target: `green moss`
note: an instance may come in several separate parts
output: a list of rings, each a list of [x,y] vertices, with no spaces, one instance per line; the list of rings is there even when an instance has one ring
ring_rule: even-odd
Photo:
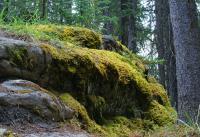
[[[15,137],[12,131],[10,131],[10,130],[6,132],[3,136],[4,137]]]
[[[27,48],[26,48],[22,46],[20,47],[8,47],[7,50],[10,61],[12,64],[13,65],[21,68],[22,69],[26,69],[31,70],[35,67],[33,65],[35,62],[34,57],[28,56],[28,53]]]
[[[85,28],[73,27],[63,27],[65,28],[61,29],[60,34],[59,33],[60,40],[65,41],[70,41],[75,44],[80,45],[78,46],[84,47],[96,49],[99,49],[101,45],[101,36],[95,32]]]
[[[51,88],[62,91],[66,91],[70,90],[73,95],[81,103],[79,103],[68,95],[63,94],[63,100],[67,103],[71,103],[72,107],[76,109],[78,118],[88,130],[96,131],[100,131],[103,129],[91,120],[101,123],[98,120],[98,117],[102,122],[107,114],[113,118],[114,116],[121,115],[125,117],[129,117],[128,121],[131,119],[138,119],[142,118],[146,120],[149,120],[158,125],[161,126],[175,122],[176,118],[176,113],[170,105],[167,94],[163,87],[155,81],[153,81],[147,77],[147,69],[144,64],[144,60],[132,53],[122,44],[118,43],[121,47],[121,51],[117,53],[103,50],[98,50],[101,45],[101,35],[87,29],[74,27],[47,25],[29,25],[25,26],[18,26],[12,29],[14,31],[19,31],[23,34],[32,36],[34,40],[39,40],[41,43],[40,47],[44,52],[44,54],[48,54],[52,59],[47,65],[45,70],[43,71],[44,77],[47,77],[48,81],[48,87]],[[15,50],[10,50],[10,60],[19,66],[26,68],[30,68],[34,67],[34,62],[30,64],[30,60],[26,58],[26,51],[20,48]],[[118,122],[120,124],[112,123],[113,124],[110,131],[115,131],[117,134],[124,131],[123,134],[127,135],[132,128],[121,127],[123,122]],[[58,41],[57,45],[51,40]],[[13,27],[7,27],[8,31]],[[90,102],[91,106],[86,104]],[[125,128],[127,128],[122,131],[119,130]],[[124,118],[123,120],[127,122]]]
[[[77,27],[73,27],[58,25],[48,24],[50,25],[43,25],[25,24],[27,25],[21,24],[23,25],[17,24],[13,24],[9,25],[0,25],[0,28],[2,28],[13,35],[16,35],[16,37],[21,37],[26,39],[30,41],[35,40],[33,41],[38,41],[38,40],[47,42],[47,41],[51,43],[53,41],[57,41],[63,43],[71,43],[76,46],[86,47],[88,48],[99,49],[101,45],[102,41],[101,39],[101,35],[91,30],[84,28]]]
[[[148,116],[149,118],[147,119],[152,119],[155,123],[162,126],[164,125],[166,125],[164,126],[169,125],[174,123],[174,119],[178,118],[177,117],[176,113],[174,113],[174,111],[172,107],[164,107],[157,102],[156,101],[152,101],[154,102],[151,102],[150,107],[149,105]]]
[[[17,47],[19,48],[13,47],[15,48],[10,48],[6,49],[8,50],[8,53],[10,57],[9,57],[11,62],[16,65],[20,66],[21,67],[27,66],[25,62],[24,61],[27,55],[27,49],[23,47]]]
[[[131,135],[136,128],[139,129],[135,126],[137,125],[132,121],[131,120],[124,117],[123,117],[119,116],[121,117],[116,117],[111,120],[107,121],[105,125],[104,124],[104,128],[111,137],[127,137]],[[138,123],[140,123],[139,121]]]
[[[155,78],[151,76],[147,76],[147,81],[150,83],[158,83],[158,82]]]
[[[199,131],[198,129],[194,129],[191,127],[186,126],[182,125],[175,124],[173,125],[168,126],[170,125],[168,125],[164,127],[159,128],[156,130],[152,131],[148,133],[150,135],[148,136],[155,137],[167,137],[165,136],[170,137],[199,137],[200,135]]]
[[[134,133],[134,131],[138,131],[145,128],[152,129],[153,123],[150,121],[144,121],[140,119],[129,119],[123,116],[113,117],[110,118],[110,120],[104,120],[104,121],[101,126],[97,124],[93,121],[90,118],[84,106],[82,105],[68,93],[63,93],[65,94],[61,94],[60,97],[64,103],[65,103],[70,107],[75,110],[76,114],[76,117],[78,120],[78,125],[85,126],[81,128],[83,128],[92,133],[97,133],[102,136],[109,137],[127,137]],[[94,99],[96,100],[96,97],[92,97]],[[73,122],[77,122],[76,120],[73,120]]]
[[[68,71],[72,73],[76,73],[76,71],[77,71],[75,67],[69,66],[68,69]]]
[[[82,105],[69,94],[67,93],[63,94],[61,94],[60,97],[64,103],[65,103],[75,111],[76,115],[76,117],[82,125],[81,126],[88,131],[93,133],[97,133],[106,134],[104,130],[97,124],[93,121],[92,121],[88,115],[88,113],[84,106]]]
[[[58,64],[60,64],[69,69],[69,66],[73,66],[77,71],[75,75],[78,77],[80,82],[82,81],[83,84],[77,85],[75,86],[84,88],[87,83],[91,91],[84,91],[87,92],[91,92],[97,96],[102,92],[106,103],[106,107],[109,109],[122,109],[121,113],[127,113],[127,110],[123,109],[125,108],[130,110],[130,105],[133,111],[140,111],[141,115],[145,115],[147,118],[147,114],[152,115],[148,112],[150,111],[149,106],[151,106],[153,102],[158,102],[158,107],[162,107],[163,115],[162,114],[150,118],[158,124],[162,125],[166,123],[175,121],[175,117],[172,117],[171,114],[176,115],[175,111],[171,108],[168,97],[166,92],[162,86],[156,83],[149,83],[146,79],[142,72],[138,71],[138,67],[132,63],[131,63],[124,57],[112,52],[92,49],[88,49],[75,47],[68,47],[60,49],[57,49],[49,45],[41,45],[42,49],[48,54],[52,55],[53,60]],[[100,83],[104,80],[110,86],[114,81],[125,87],[119,91],[118,91],[120,87],[116,86],[115,88],[110,87],[111,92],[108,90],[109,88],[99,89],[95,87],[92,82],[94,81],[93,79],[97,80],[93,83]],[[125,89],[132,85],[136,86],[132,90],[126,91]],[[61,78],[64,75],[57,79],[57,84],[62,83]],[[59,68],[51,70],[51,75]],[[81,98],[85,97],[80,94],[76,94]],[[57,72],[55,75],[56,76],[60,75]],[[125,103],[127,99],[130,103]],[[73,73],[74,72],[69,71],[69,73]],[[168,111],[170,113],[164,113]],[[158,122],[160,119],[160,123]],[[131,101],[134,100],[134,102]]]
[[[88,95],[86,98],[87,102],[86,107],[90,115],[97,123],[102,124],[103,120],[104,120],[103,118],[103,114],[102,114],[105,108],[106,104],[105,99],[103,97],[99,96],[92,95]]]

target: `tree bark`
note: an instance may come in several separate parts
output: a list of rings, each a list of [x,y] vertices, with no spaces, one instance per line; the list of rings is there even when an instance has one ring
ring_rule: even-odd
[[[121,39],[122,43],[128,47],[128,48],[134,52],[137,52],[136,35],[136,17],[135,19],[136,14],[137,4],[137,0],[121,0]]]
[[[136,19],[135,15],[136,17],[137,4],[137,0],[131,0],[131,4],[129,5],[131,5],[130,10],[131,8],[131,13],[129,17],[128,33],[128,48],[135,53],[137,52],[137,45],[136,41],[137,35],[136,30],[137,32],[136,27]]]
[[[3,19],[5,22],[8,22],[9,18],[8,20],[9,7],[10,3],[9,5],[10,1],[11,0],[5,0],[4,2],[4,6]]]
[[[2,12],[4,7],[4,0],[0,0],[0,12]]]
[[[47,15],[47,8],[48,10],[47,5],[47,0],[41,0],[41,19],[46,19]]]
[[[129,18],[126,11],[128,8],[128,0],[121,0],[121,40],[123,44],[127,46],[128,44],[128,30],[127,25],[128,27],[128,22]]]
[[[158,53],[158,58],[160,59],[164,59],[164,63],[163,64],[159,64],[159,72],[160,82],[168,91],[169,97],[170,95],[171,102],[174,107],[177,107],[177,93],[176,70],[176,65],[173,41],[173,35],[171,25],[170,16],[169,5],[168,0],[155,0],[156,16],[156,42],[157,40],[156,44]]]
[[[200,36],[198,20],[197,9],[195,2],[195,0],[169,0],[171,20],[172,22],[174,38],[174,42],[176,55],[177,77],[178,93],[178,108],[179,118],[185,121],[187,121],[187,119],[188,115],[194,122],[196,120],[197,112],[199,107],[200,101]]]
[[[72,24],[72,9],[73,1],[72,0],[68,0],[66,3],[66,7],[67,15],[65,18],[66,23],[70,25]]]

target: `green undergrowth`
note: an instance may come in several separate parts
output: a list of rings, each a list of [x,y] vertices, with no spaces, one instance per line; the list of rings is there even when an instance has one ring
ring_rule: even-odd
[[[173,124],[175,125],[166,126],[161,128],[155,129],[157,130],[153,130],[150,132],[146,133],[146,136],[149,137],[199,137],[200,135],[200,133],[196,130],[190,127],[188,127],[183,125]]]

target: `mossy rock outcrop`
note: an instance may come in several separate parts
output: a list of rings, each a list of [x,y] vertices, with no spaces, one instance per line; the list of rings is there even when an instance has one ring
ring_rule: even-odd
[[[126,48],[118,42],[114,42],[114,46],[119,46],[119,48],[112,47],[112,44],[107,46],[110,51],[106,51],[104,40],[101,35],[87,29],[59,26],[54,26],[49,27],[44,25],[40,26],[30,25],[22,34],[29,36],[32,32],[32,37],[37,38],[37,43],[35,40],[29,41],[25,41],[8,38],[0,38],[0,77],[9,78],[23,78],[34,82],[45,88],[57,91],[57,94],[62,95],[68,91],[71,95],[85,107],[90,118],[98,123],[103,125],[107,119],[119,116],[123,116],[132,119],[139,119],[151,121],[155,124],[161,126],[175,122],[176,118],[176,113],[171,106],[166,92],[162,86],[155,82],[149,82],[146,73],[147,70],[143,60],[139,57],[133,54]],[[37,29],[33,31],[28,31],[29,27],[30,30]],[[42,40],[43,36],[47,39]],[[66,98],[61,96],[61,98]]]

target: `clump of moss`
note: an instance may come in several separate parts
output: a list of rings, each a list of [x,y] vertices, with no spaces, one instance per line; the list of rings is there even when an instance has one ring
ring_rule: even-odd
[[[85,47],[95,49],[100,49],[101,43],[102,45],[102,40],[101,35],[91,30],[84,28],[77,27],[73,27],[58,25],[48,24],[50,25],[39,25],[29,24],[23,25],[17,24],[19,25],[6,25],[0,26],[2,28],[8,32],[12,33],[11,34],[15,33],[15,35],[18,35],[22,37],[28,37],[31,39],[30,40],[50,42],[53,41],[58,41],[62,43],[71,43],[75,46]]]
[[[80,104],[77,100],[73,98],[70,94],[66,93],[65,94],[61,94],[60,97],[64,103],[65,103],[75,111],[76,115],[76,117],[82,125],[81,124],[82,128],[83,128],[90,132],[97,133],[106,134],[105,132],[100,126],[90,119],[90,118],[87,111],[84,106]]]
[[[89,95],[85,98],[87,99],[87,103],[86,106],[89,113],[90,115],[91,113],[91,116],[96,122],[101,124],[103,121],[103,114],[102,114],[105,108],[106,104],[105,99],[103,97],[99,96],[91,95]]]
[[[98,49],[100,48],[102,42],[101,41],[101,35],[91,30],[85,28],[75,27],[62,26],[48,25],[38,25],[36,26],[32,25],[31,28],[35,28],[38,31],[42,31],[46,35],[47,35],[46,37],[54,38],[54,39],[56,38],[60,40],[60,41],[69,42],[70,42],[77,46],[85,47],[89,48]]]
[[[107,133],[112,137],[127,137],[131,135],[137,128],[138,130],[140,126],[142,129],[142,121],[133,121],[129,119],[125,118],[127,117],[117,116],[119,117],[115,117],[111,120],[106,121],[105,125],[103,126]],[[137,127],[138,125],[139,127]]]
[[[16,65],[23,67],[27,66],[24,61],[27,55],[27,49],[23,47],[19,47],[17,48],[8,48],[7,50],[10,57],[9,57],[11,62]]]
[[[163,105],[161,105],[156,101],[152,101],[150,104],[148,112],[148,116],[150,120],[151,118],[155,123],[156,124],[161,126],[165,125],[165,126],[173,123],[175,121],[173,120],[177,118],[177,117],[176,113],[173,113],[173,111],[174,111],[172,107],[168,106],[167,108],[162,106]],[[171,119],[168,118],[171,117]]]
[[[147,76],[147,81],[150,83],[158,83],[158,81],[152,76]]]
[[[61,29],[60,35],[61,36],[59,36],[62,41],[72,41],[72,43],[76,43],[78,45],[82,47],[85,47],[95,49],[99,49],[101,45],[102,41],[101,43],[101,36],[95,32],[85,28],[73,27],[64,27],[62,31]]]
[[[22,69],[32,70],[34,68],[33,63],[34,65],[34,56],[33,58],[30,56],[28,56],[28,52],[27,48],[26,48],[22,46],[20,47],[8,47],[7,50],[10,61],[12,64],[12,65],[20,67]]]

